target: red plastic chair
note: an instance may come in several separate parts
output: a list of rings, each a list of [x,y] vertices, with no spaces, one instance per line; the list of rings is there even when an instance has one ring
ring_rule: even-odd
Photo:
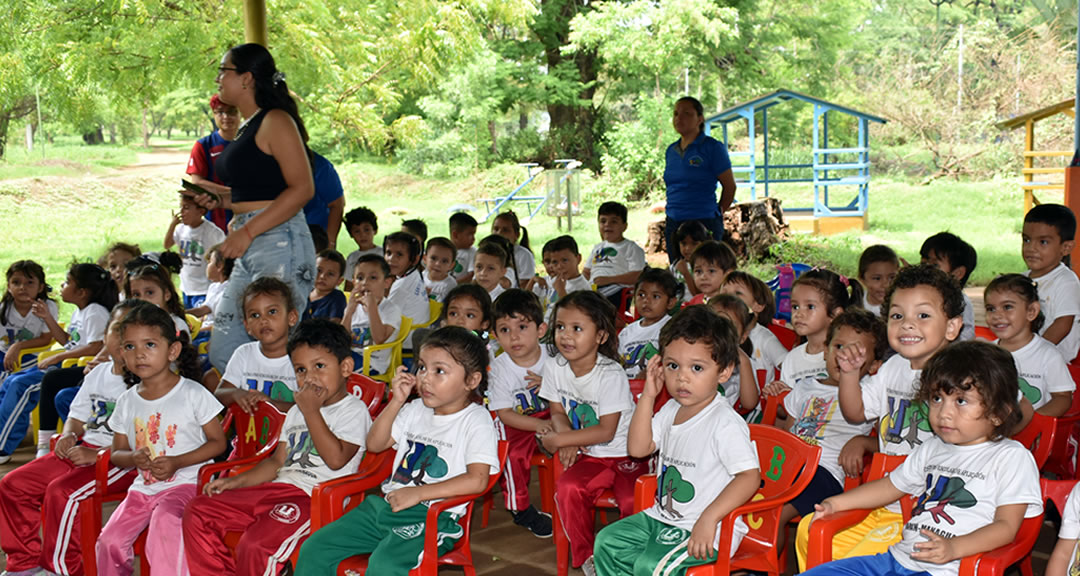
[[[974,330],[975,334],[975,338],[984,340],[992,342],[999,338],[994,334],[992,330],[985,326],[976,325]]]
[[[354,373],[349,376],[346,385],[349,394],[359,397],[367,405],[369,413],[374,420],[382,410],[384,406],[383,404],[387,386],[385,382],[374,380],[369,377],[359,373]]]
[[[1070,408],[1061,416],[1057,418],[1056,434],[1050,456],[1043,470],[1054,475],[1059,479],[1068,480],[1076,479],[1076,457],[1078,441],[1080,437],[1080,396],[1080,365],[1071,363],[1067,365],[1073,381],[1077,384],[1078,390],[1074,392]]]
[[[617,311],[625,324],[629,324],[633,322],[637,319],[637,314],[631,312],[632,307],[634,300],[634,287],[626,287],[621,290],[620,297],[620,303],[618,311]]]
[[[1013,436],[1013,439],[1021,443],[1031,451],[1034,457],[1037,467],[1041,470],[1046,463],[1051,453],[1057,428],[1056,418],[1040,414],[1036,412],[1027,426],[1020,432]]]
[[[785,398],[790,393],[789,389],[780,394],[772,396],[762,396],[764,406],[762,418],[760,424],[768,426],[775,426],[779,409],[783,404]]]
[[[687,576],[727,575],[736,570],[763,572],[776,576],[784,571],[776,545],[780,512],[783,506],[806,488],[815,473],[820,456],[820,448],[809,446],[790,433],[767,426],[750,424],[750,435],[757,448],[761,470],[762,488],[745,504],[736,508],[721,523],[718,551],[730,550],[735,519],[746,514],[745,522],[750,529],[733,557],[720,553],[715,564],[693,567],[687,571]],[[635,513],[654,504],[656,490],[656,475],[646,475],[639,478],[635,487]]]
[[[1044,513],[1046,507],[1052,502],[1059,514],[1059,516],[1063,516],[1068,497],[1076,484],[1076,480],[1053,480],[1045,478],[1040,478],[1040,485],[1044,502]],[[1023,576],[1033,576],[1031,564],[1031,553],[1029,552],[1020,562],[1019,568]]]
[[[781,321],[775,319],[769,324],[768,328],[778,339],[782,345],[790,351],[798,342],[798,335],[790,328],[789,328]]]

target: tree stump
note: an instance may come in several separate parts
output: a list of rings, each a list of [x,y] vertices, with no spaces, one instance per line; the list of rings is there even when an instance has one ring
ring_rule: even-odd
[[[766,198],[760,201],[734,204],[724,215],[725,240],[740,258],[759,260],[768,255],[770,247],[779,242],[787,235],[788,225],[784,217],[780,199],[775,198]],[[645,251],[649,254],[666,252],[665,235],[666,220],[658,220],[648,224]]]

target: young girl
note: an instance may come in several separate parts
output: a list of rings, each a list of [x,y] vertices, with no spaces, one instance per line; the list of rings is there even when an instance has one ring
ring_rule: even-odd
[[[791,350],[786,356],[781,369],[780,380],[789,388],[794,388],[799,379],[819,376],[823,379],[827,377],[824,354],[828,329],[833,318],[847,308],[861,303],[863,292],[860,283],[824,269],[815,269],[803,273],[792,286],[791,297],[792,323],[794,330],[802,339],[803,343]]]
[[[0,374],[0,382],[4,377],[6,372],[13,370],[18,363],[23,350],[49,345],[52,339],[47,322],[31,312],[35,302],[41,302],[45,305],[47,313],[55,320],[58,316],[58,309],[56,303],[48,298],[50,287],[46,284],[44,269],[33,260],[20,260],[11,264],[6,272],[6,289],[0,305],[0,351],[4,356],[3,370]],[[27,359],[27,363],[19,368],[26,368],[36,361],[36,357]]]
[[[515,273],[511,279],[513,287],[524,287],[535,275],[535,258],[530,248],[528,232],[520,223],[517,214],[512,211],[507,211],[497,215],[492,224],[491,233],[507,239],[512,245],[512,253]]]
[[[739,298],[748,306],[756,321],[749,333],[749,338],[753,348],[750,358],[755,370],[765,370],[765,382],[771,382],[779,376],[776,372],[789,352],[768,327],[772,322],[775,311],[775,300],[772,292],[764,282],[747,272],[736,270],[726,276],[722,286],[722,293],[731,294]]]
[[[883,245],[874,245],[865,249],[860,257],[858,265],[858,279],[867,288],[862,303],[863,308],[879,316],[881,315],[881,307],[888,289],[900,269],[900,260],[896,253],[890,247]]]
[[[607,299],[592,291],[578,291],[558,300],[546,338],[550,358],[544,365],[540,397],[549,402],[553,429],[539,436],[544,449],[557,456],[566,470],[557,481],[555,497],[561,520],[570,544],[572,565],[579,568],[592,554],[594,539],[594,504],[596,496],[605,489],[612,489],[622,517],[629,516],[633,511],[633,490],[637,477],[647,471],[648,461],[631,459],[627,451],[627,435],[634,404],[627,377],[619,361],[618,346],[614,323],[615,308]]]
[[[509,253],[504,247],[505,239],[496,236],[499,240],[493,240],[493,237],[488,237],[479,243],[475,257],[473,281],[485,289],[489,293],[489,297],[493,302],[506,288],[501,283],[511,264]]]
[[[401,309],[402,315],[408,317],[417,325],[427,323],[430,319],[429,300],[419,266],[423,250],[422,242],[415,235],[405,232],[394,232],[385,237],[383,243],[384,257],[389,267],[394,280],[387,297]],[[404,342],[403,347],[409,350],[413,348],[411,335]]]
[[[451,290],[446,296],[439,326],[456,326],[464,328],[482,336],[489,331],[490,324],[491,300],[486,290],[476,284],[462,284]]]
[[[391,400],[373,424],[367,438],[367,450],[374,452],[396,447],[393,476],[381,486],[385,498],[369,496],[345,516],[311,535],[301,548],[295,574],[299,576],[335,574],[341,561],[353,555],[370,554],[367,573],[391,576],[406,576],[418,563],[424,551],[424,525],[430,503],[457,496],[482,492],[487,486],[490,474],[499,474],[498,445],[499,436],[488,412],[480,403],[487,385],[488,358],[483,340],[463,328],[447,327],[435,331],[423,342],[419,354],[419,371],[413,376],[402,366],[394,377]],[[447,552],[463,534],[456,520],[465,510],[464,504],[438,516],[439,553]],[[420,398],[407,403],[414,390]]]
[[[199,377],[197,358],[184,333],[178,333],[169,314],[157,306],[140,302],[119,323],[127,389],[117,400],[109,425],[114,431],[111,460],[118,468],[137,468],[137,474],[125,498],[104,527],[96,545],[98,574],[102,576],[129,575],[133,573],[133,543],[149,527],[145,555],[155,574],[187,574],[187,569],[181,534],[184,506],[197,495],[195,488],[199,468],[225,450],[224,432],[216,416],[224,407],[195,378]],[[169,367],[175,361],[181,374],[174,373]]]
[[[1045,321],[1040,309],[1036,283],[1023,274],[1006,274],[996,278],[985,288],[984,297],[987,323],[998,339],[995,343],[1011,352],[1020,376],[1020,388],[1037,412],[1054,417],[1059,417],[1067,411],[1071,404],[1075,386],[1064,360],[1057,347],[1037,334]]]
[[[672,317],[667,313],[678,304],[680,287],[672,274],[667,269],[646,267],[639,276],[635,288],[635,309],[641,318],[625,327],[618,335],[619,351],[628,378],[636,378],[642,375],[648,360],[659,352],[659,337],[660,331]]]
[[[172,281],[172,274],[178,274],[182,266],[182,259],[176,254],[168,251],[159,253],[148,253],[126,263],[127,272],[124,284],[124,291],[128,298],[136,298],[153,304],[169,312],[172,317],[177,330],[190,334],[190,329],[186,321],[186,314],[182,300]]]
[[[70,268],[61,290],[62,300],[76,307],[65,332],[51,313],[45,301],[39,300],[34,302],[31,309],[32,313],[47,324],[50,335],[65,349],[7,377],[0,386],[0,464],[8,461],[28,429],[30,413],[37,404],[43,376],[48,368],[59,367],[65,359],[96,355],[103,347],[104,334],[110,310],[117,302],[117,294],[115,285],[107,272],[97,264],[75,264]],[[39,436],[39,446],[44,437],[46,450],[57,417],[54,411],[51,421],[41,420],[42,428],[51,428],[48,436]]]
[[[60,574],[83,574],[78,530],[80,502],[90,496],[94,483],[96,454],[99,449],[111,446],[113,433],[109,420],[118,397],[127,390],[124,380],[118,327],[121,319],[138,301],[128,300],[113,308],[105,341],[109,360],[98,365],[89,373],[72,406],[70,417],[65,422],[64,431],[53,452],[20,467],[4,476],[0,483],[0,545],[6,555],[8,573],[36,573],[41,569]],[[108,476],[109,493],[123,493],[135,476],[123,469],[111,467]]]
[[[127,262],[140,256],[142,252],[141,248],[137,245],[129,244],[121,242],[117,242],[109,246],[103,258],[104,264],[116,286],[119,296],[119,300],[123,300],[127,296],[124,292],[124,287],[126,275],[126,264]]]
[[[683,223],[677,228],[674,238],[679,248],[680,258],[670,265],[670,270],[677,280],[685,286],[682,298],[683,302],[688,302],[700,292],[694,282],[690,262],[690,256],[699,245],[712,238],[710,233],[701,222],[694,220]]]
[[[903,539],[881,555],[847,558],[819,566],[805,573],[814,576],[833,574],[888,575],[904,576],[931,573],[937,576],[957,575],[961,558],[992,550],[1011,542],[1024,518],[1040,515],[1042,508],[1038,469],[1030,452],[1022,445],[1006,436],[1021,420],[1015,364],[1007,351],[984,342],[968,341],[947,346],[932,357],[922,373],[919,400],[929,405],[929,419],[935,435],[916,448],[899,467],[888,476],[825,500],[816,507],[814,520],[847,510],[879,507],[911,494],[917,497],[910,520],[903,527]]]
[[[739,340],[739,359],[729,379],[720,385],[720,391],[731,406],[747,414],[747,419],[752,422],[758,417],[759,389],[752,363],[749,355],[753,350],[749,338],[751,327],[755,324],[753,315],[745,303],[737,297],[722,293],[709,300],[708,305],[713,311],[729,320],[734,327]]]

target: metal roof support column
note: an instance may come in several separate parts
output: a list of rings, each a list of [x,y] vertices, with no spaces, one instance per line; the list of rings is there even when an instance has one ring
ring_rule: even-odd
[[[268,38],[266,12],[266,4],[265,0],[244,0],[245,34],[245,38],[247,42],[260,44],[264,46],[268,46]]]

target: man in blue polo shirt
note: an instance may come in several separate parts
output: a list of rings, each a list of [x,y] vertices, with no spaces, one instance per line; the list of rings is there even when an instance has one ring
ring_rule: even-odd
[[[343,219],[345,203],[341,181],[333,165],[324,157],[313,151],[313,162],[312,169],[315,192],[312,198],[303,208],[308,225],[320,226],[327,234],[329,243],[328,248],[336,249],[336,241]]]

